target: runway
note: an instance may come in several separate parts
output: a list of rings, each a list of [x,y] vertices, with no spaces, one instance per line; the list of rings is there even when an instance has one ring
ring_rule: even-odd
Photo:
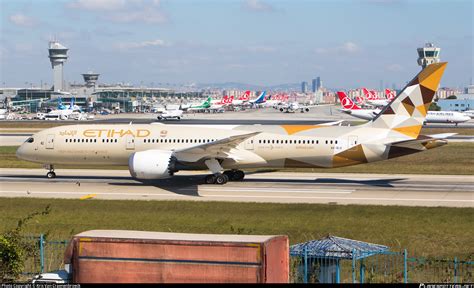
[[[294,203],[358,204],[379,205],[469,207],[474,207],[474,176],[458,175],[407,175],[322,173],[267,172],[248,174],[243,182],[230,182],[225,185],[201,185],[204,174],[191,172],[181,173],[170,179],[142,183],[131,178],[127,170],[91,170],[69,169],[56,170],[58,178],[51,180],[45,178],[45,169],[0,169],[0,197],[28,197],[51,198],[86,199],[155,200],[177,200]]]

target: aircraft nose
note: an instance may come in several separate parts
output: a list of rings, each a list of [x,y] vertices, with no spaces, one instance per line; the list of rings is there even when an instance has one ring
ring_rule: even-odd
[[[20,159],[25,160],[25,147],[23,143],[17,150],[16,153],[16,157]]]

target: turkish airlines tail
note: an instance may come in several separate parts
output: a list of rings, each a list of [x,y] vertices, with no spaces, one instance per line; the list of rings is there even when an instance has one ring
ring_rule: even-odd
[[[337,93],[342,106],[344,109],[353,110],[357,110],[362,109],[356,105],[345,93],[346,92],[338,91]]]
[[[246,101],[250,99],[250,91],[248,90],[246,91],[245,92],[245,93],[240,96],[238,100],[241,100]]]
[[[395,96],[395,91],[389,90],[391,89],[385,89],[386,98],[389,100],[392,100]]]
[[[375,99],[368,89],[364,88],[362,88],[363,93],[367,100],[375,100]]]

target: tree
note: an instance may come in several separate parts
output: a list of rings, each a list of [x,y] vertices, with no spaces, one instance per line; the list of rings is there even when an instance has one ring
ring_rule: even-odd
[[[25,261],[29,257],[35,256],[38,251],[36,244],[29,241],[22,235],[22,230],[28,221],[39,215],[48,215],[50,212],[50,205],[47,205],[44,210],[40,211],[34,212],[19,220],[16,227],[1,234],[0,235],[0,282],[11,282],[17,279],[23,270]]]
[[[442,109],[436,104],[438,103],[432,102],[430,105],[428,110],[431,111],[439,111]]]

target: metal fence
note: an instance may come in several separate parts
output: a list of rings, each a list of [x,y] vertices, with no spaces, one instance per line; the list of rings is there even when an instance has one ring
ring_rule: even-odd
[[[369,257],[358,254],[351,259],[336,259],[329,257],[300,257],[294,256],[290,257],[290,282],[295,283],[421,283],[425,282],[448,283],[474,283],[474,261],[469,260],[451,259],[424,258],[408,257],[406,250],[399,252],[386,251]],[[27,241],[32,241],[38,249],[38,253],[26,260],[24,274],[31,275],[62,269],[64,265],[63,261],[64,253],[69,241],[65,240],[46,240],[44,235],[27,237]]]
[[[472,283],[474,280],[474,261],[467,260],[451,259],[423,258],[407,257],[407,250],[400,252],[385,251],[378,254],[367,257],[359,255],[350,259],[333,259],[329,257],[313,257],[307,256],[300,257],[292,256],[290,262],[290,281],[293,283],[427,283]]]
[[[32,257],[28,258],[25,264],[24,275],[33,275],[50,271],[58,270],[64,268],[64,252],[69,242],[70,241],[64,240],[47,240],[42,233],[40,236],[30,236],[26,237],[27,241],[32,241],[35,246],[39,251]]]

